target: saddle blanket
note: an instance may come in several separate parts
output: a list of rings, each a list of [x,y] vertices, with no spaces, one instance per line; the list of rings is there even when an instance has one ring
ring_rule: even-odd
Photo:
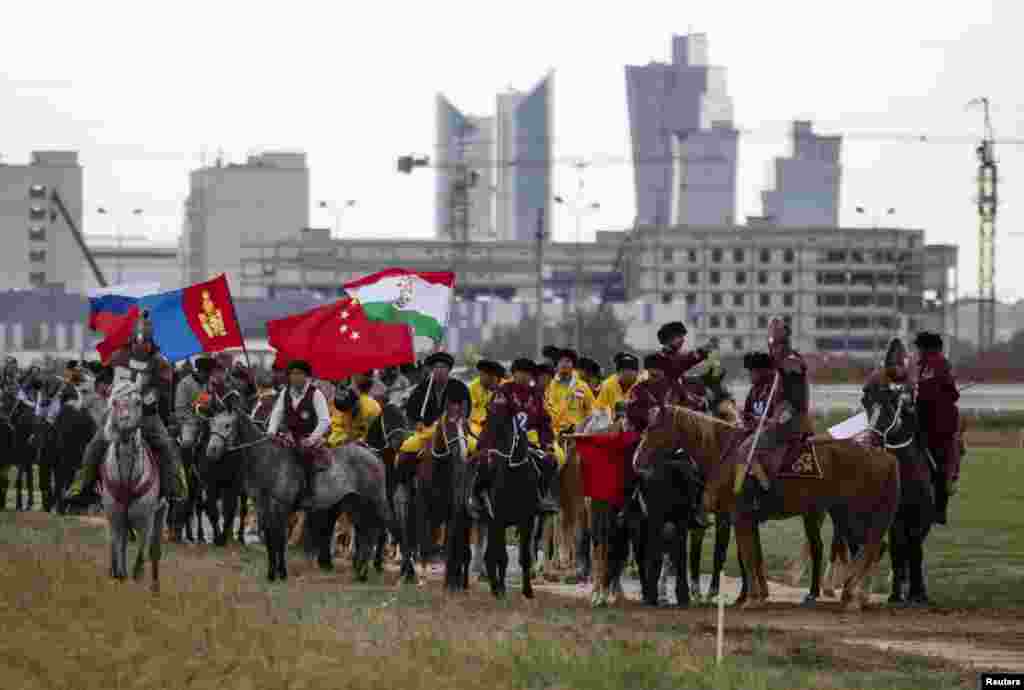
[[[613,432],[611,433],[587,434],[575,436],[576,450],[580,460],[584,496],[594,500],[607,502],[617,507],[621,507],[625,501],[626,472],[631,471],[633,451],[640,440],[641,434],[634,432]]]
[[[778,478],[803,478],[824,479],[824,474],[817,458],[815,445],[809,441],[799,440],[788,445],[785,450],[785,456],[778,473]]]

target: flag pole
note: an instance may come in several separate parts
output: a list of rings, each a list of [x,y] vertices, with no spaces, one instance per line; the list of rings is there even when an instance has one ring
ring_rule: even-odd
[[[238,316],[238,311],[233,299],[233,295],[231,292],[229,284],[227,291],[233,314],[236,326],[238,330],[242,345],[243,355],[245,359],[247,369],[251,371],[252,367],[251,362],[245,342],[245,339]],[[226,274],[221,273],[221,277],[224,277],[226,284],[227,282]]]

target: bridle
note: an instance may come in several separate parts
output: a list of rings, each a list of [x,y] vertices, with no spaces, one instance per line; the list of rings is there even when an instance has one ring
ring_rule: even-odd
[[[227,454],[259,445],[273,440],[273,437],[264,433],[258,440],[235,445],[230,444],[237,436],[237,425],[240,419],[238,411],[233,411],[234,419],[232,426],[232,433],[228,436],[212,428],[212,424],[208,429],[208,434],[210,438],[218,438],[223,443],[224,447],[221,454]],[[254,426],[259,427],[257,423],[253,422]]]
[[[465,437],[467,433],[463,426],[464,419],[459,419],[454,422],[457,430],[457,434],[454,440],[449,440],[447,430],[447,425],[449,420],[446,412],[441,418],[438,427],[441,437],[442,444],[446,450],[439,452],[436,448],[436,435],[434,440],[431,445],[431,453],[433,458],[444,458],[453,456],[452,447],[459,444],[464,460],[467,454],[468,446]]]
[[[497,448],[488,448],[486,452],[490,455],[495,455],[504,461],[509,469],[517,469],[529,462],[538,476],[544,476],[538,464],[538,457],[543,457],[543,451],[534,452],[527,446],[523,453],[521,459],[516,459],[517,451],[520,445],[526,437],[525,425],[525,413],[519,413],[511,417],[512,435],[511,443],[508,451],[504,452]]]
[[[874,406],[874,411],[869,422],[869,430],[880,437],[884,448],[889,449],[898,450],[906,447],[915,441],[912,433],[905,441],[897,444],[890,444],[888,440],[888,435],[900,427],[904,401],[904,396],[898,394],[895,410],[891,422],[884,431],[880,431],[874,426],[876,425],[884,403],[880,402],[876,402]]]
[[[383,444],[380,448],[367,444],[370,448],[379,453],[383,453],[386,450],[391,447],[391,439],[394,435],[402,433],[409,434],[410,428],[400,425],[388,430],[385,419],[386,415],[383,409],[381,415],[377,418],[377,422],[381,427],[381,432]]]

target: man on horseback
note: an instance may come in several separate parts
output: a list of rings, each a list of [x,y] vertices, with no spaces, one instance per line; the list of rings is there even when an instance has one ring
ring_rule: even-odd
[[[559,356],[557,374],[548,386],[546,393],[546,407],[552,419],[553,430],[556,435],[575,432],[591,413],[594,403],[594,396],[590,387],[579,375],[577,368],[580,358],[574,349],[564,349]]]
[[[194,370],[184,376],[178,384],[175,394],[175,420],[179,428],[179,437],[181,449],[186,453],[191,452],[198,435],[199,425],[199,419],[196,413],[196,404],[201,396],[207,389],[211,373],[216,366],[213,359],[206,357],[202,357],[196,360]]]
[[[330,413],[325,395],[311,382],[312,369],[309,363],[301,360],[294,360],[287,365],[289,384],[279,395],[271,414],[267,430],[268,435],[280,438],[284,446],[296,447],[305,473],[304,485],[296,499],[296,507],[301,507],[313,497],[316,473],[328,469],[331,460],[324,446],[324,440],[330,428]]]
[[[683,378],[687,371],[707,359],[711,352],[717,349],[717,340],[713,338],[709,341],[708,345],[691,352],[683,352],[688,330],[683,323],[678,321],[665,324],[658,329],[657,336],[662,348],[661,353],[665,358],[665,363],[662,368],[673,387],[674,399],[684,404],[687,399]]]
[[[935,463],[936,471],[934,475],[936,506],[936,523],[947,525],[947,512],[949,497],[955,494],[960,468],[959,412],[957,406],[959,394],[951,365],[943,354],[943,339],[938,333],[920,332],[914,342],[920,353],[917,376],[917,409],[923,436],[922,446],[927,449]]]
[[[791,346],[791,334],[789,326],[779,317],[774,317],[768,325],[769,353],[773,370],[771,386],[762,402],[758,401],[764,411],[758,421],[763,427],[758,437],[755,427],[738,447],[739,461],[744,463],[749,456],[756,436],[757,442],[750,468],[750,474],[756,481],[745,481],[743,497],[745,502],[753,512],[776,513],[782,494],[774,488],[774,480],[786,458],[790,446],[813,433],[813,424],[810,418],[810,393],[806,362]]]
[[[595,397],[599,394],[602,382],[602,367],[597,361],[589,357],[580,357],[578,370],[584,380],[590,387],[592,392]]]
[[[368,394],[358,392],[351,388],[338,386],[334,398],[334,410],[331,415],[331,426],[327,444],[329,448],[334,448],[349,442],[365,442],[370,426],[382,413],[381,405]]]
[[[744,368],[748,370],[751,381],[751,386],[748,392],[740,418],[742,425],[749,430],[755,430],[761,418],[766,415],[773,416],[769,406],[773,401],[777,402],[778,396],[769,397],[773,383],[775,370],[771,356],[765,352],[750,352],[743,357]]]
[[[468,387],[460,381],[451,377],[450,372],[454,365],[454,358],[446,352],[435,352],[424,361],[424,367],[430,369],[430,375],[418,384],[406,402],[405,412],[409,421],[415,425],[416,431],[402,446],[400,450],[399,462],[407,461],[416,462],[428,449],[432,439],[436,422],[447,409],[448,401],[466,401],[466,409],[463,414],[468,415],[468,404],[471,398]]]
[[[499,363],[491,360],[483,359],[476,364],[479,376],[470,383],[469,388],[471,402],[470,421],[470,429],[475,436],[479,438],[487,418],[488,409],[495,392],[506,378],[505,368]]]
[[[161,354],[153,339],[153,327],[147,312],[143,312],[137,321],[131,343],[111,355],[110,363],[114,370],[114,387],[123,382],[134,382],[140,389],[143,406],[140,426],[144,439],[156,457],[160,470],[160,496],[172,500],[184,495],[183,487],[178,486],[181,462],[177,446],[171,438],[159,413],[161,398],[160,386],[168,386],[167,380],[171,373],[171,366]],[[82,495],[97,495],[95,488],[99,468],[109,444],[101,428],[86,448],[82,472]]]
[[[605,410],[612,421],[624,415],[627,396],[638,379],[640,364],[639,359],[634,355],[620,351],[614,358],[614,362],[617,372],[606,379],[601,385],[595,401],[595,410]]]

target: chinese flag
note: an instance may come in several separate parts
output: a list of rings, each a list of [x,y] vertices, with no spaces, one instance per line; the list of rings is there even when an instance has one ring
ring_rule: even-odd
[[[414,362],[415,356],[412,333],[406,324],[397,324],[368,320],[361,306],[351,298],[298,314],[267,322],[269,344],[278,351],[277,361],[305,360],[311,365],[315,377],[331,381],[339,381],[357,373]]]
[[[577,453],[581,460],[581,467],[584,495],[594,500],[606,501],[616,506],[623,506],[625,498],[624,494],[627,473],[632,469],[633,452],[641,437],[638,432],[612,432],[607,433],[580,435],[575,437]]]

